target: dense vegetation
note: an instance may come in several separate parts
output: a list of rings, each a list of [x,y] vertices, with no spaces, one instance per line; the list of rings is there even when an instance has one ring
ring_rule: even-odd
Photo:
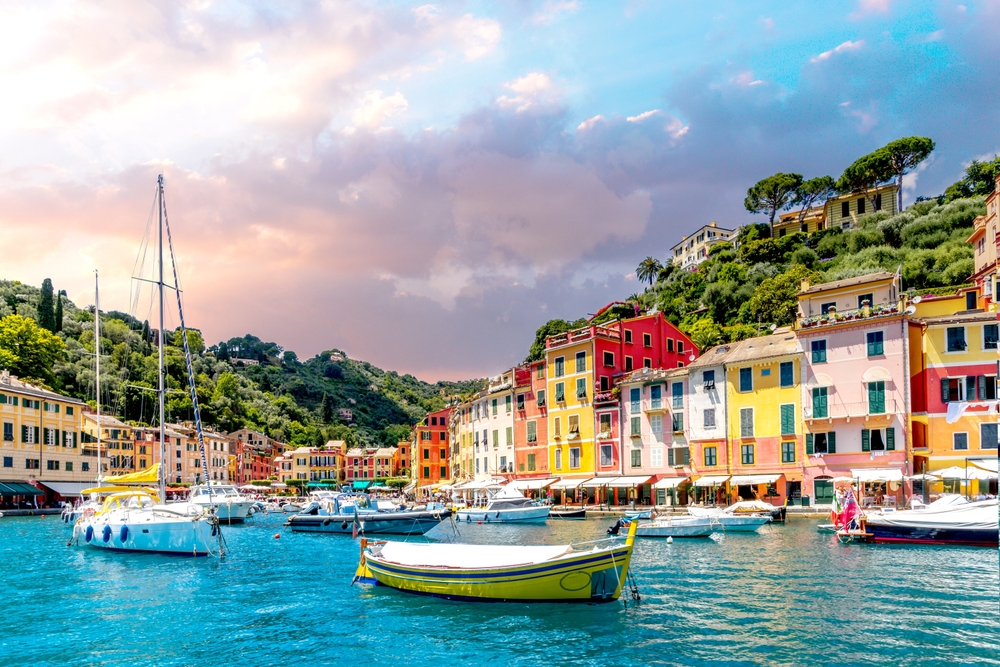
[[[200,332],[189,330],[199,404],[205,424],[227,431],[250,427],[292,444],[320,444],[329,439],[343,439],[352,444],[392,444],[408,438],[411,427],[428,412],[442,408],[450,396],[472,392],[482,386],[482,381],[428,383],[352,359],[339,350],[326,351],[304,362],[280,346],[249,335],[206,348]],[[94,403],[94,308],[79,309],[61,294],[54,295],[49,280],[40,289],[17,282],[0,281],[0,365],[17,376]],[[102,312],[102,406],[132,423],[153,424],[156,420],[156,399],[151,389],[156,385],[157,351],[149,325],[119,311]],[[165,334],[165,358],[168,376],[167,420],[176,422],[193,418],[181,338],[177,331]],[[247,364],[235,358],[257,360],[257,365]]]

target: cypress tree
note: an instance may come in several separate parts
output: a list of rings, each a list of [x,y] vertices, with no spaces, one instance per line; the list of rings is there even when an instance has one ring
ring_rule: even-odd
[[[55,325],[53,305],[53,292],[52,281],[47,277],[42,283],[40,299],[38,305],[38,325],[44,328],[51,332],[55,332]]]
[[[54,331],[59,333],[63,328],[63,312],[62,297],[66,294],[64,290],[60,290],[56,296],[56,301],[54,321],[55,328]]]
[[[332,408],[327,393],[324,392],[322,398],[320,408],[321,419],[324,424],[330,423],[332,419]]]

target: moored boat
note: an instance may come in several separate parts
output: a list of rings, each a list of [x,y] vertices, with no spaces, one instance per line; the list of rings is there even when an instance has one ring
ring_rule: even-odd
[[[461,509],[456,512],[456,517],[459,521],[488,523],[525,522],[544,522],[550,514],[551,507],[525,497],[520,491],[509,484],[502,488],[490,498],[485,508],[479,508]]]
[[[716,530],[720,532],[755,532],[762,526],[772,521],[772,507],[760,502],[765,511],[753,511],[756,501],[737,503],[726,508],[694,507],[688,508],[688,513],[695,517],[713,517],[717,522]]]
[[[556,507],[551,509],[549,513],[549,518],[562,519],[586,519],[586,508],[560,508]]]
[[[457,599],[491,601],[555,601],[606,602],[618,599],[628,575],[637,522],[633,522],[625,542],[615,538],[577,545],[529,546],[386,542],[363,542],[361,558],[355,578],[356,582],[384,585],[408,592]]]
[[[286,523],[293,532],[310,532],[358,534],[368,535],[375,534],[417,535],[424,534],[451,516],[451,510],[443,509],[405,510],[381,510],[374,506],[369,496],[363,493],[349,493],[323,492],[322,496],[311,502],[300,512],[290,517]]]
[[[998,547],[998,516],[996,499],[967,503],[963,497],[947,496],[921,509],[866,513],[861,523],[861,529],[853,534],[849,531],[842,531],[845,537],[853,537],[862,541],[960,545]]]
[[[639,523],[635,534],[639,537],[658,537],[662,538],[673,537],[706,537],[715,532],[718,523],[714,517],[675,517],[665,516],[656,518],[648,522],[632,522]]]
[[[243,523],[255,501],[239,493],[235,486],[228,484],[211,483],[211,488],[206,484],[201,484],[193,487],[188,497],[188,502],[210,509],[214,510],[220,521],[227,524],[236,523]]]

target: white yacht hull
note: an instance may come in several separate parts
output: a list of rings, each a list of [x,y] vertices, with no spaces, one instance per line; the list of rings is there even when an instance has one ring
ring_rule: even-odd
[[[218,551],[215,520],[209,515],[183,516],[172,510],[155,509],[122,509],[79,519],[74,530],[75,537],[79,542],[95,548],[108,550],[158,553],[197,556],[209,555]]]
[[[550,506],[531,507],[491,510],[478,509],[474,510],[460,510],[455,513],[458,521],[491,523],[504,522],[545,522],[549,516]]]
[[[203,502],[199,499],[191,502],[205,508],[206,512],[211,508],[213,508],[221,523],[226,524],[237,523],[241,523],[245,521],[251,508],[255,503],[252,501],[229,501],[223,500],[213,503]]]

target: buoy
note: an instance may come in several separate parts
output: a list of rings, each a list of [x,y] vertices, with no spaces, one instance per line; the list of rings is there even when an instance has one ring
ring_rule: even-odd
[[[280,539],[280,533],[275,533],[274,538],[275,539]]]
[[[477,524],[480,525],[482,524],[482,521],[477,521]]]
[[[673,542],[673,540],[672,536],[668,536],[666,541],[667,541],[668,545],[669,544]]]
[[[120,530],[120,541],[124,544],[128,537],[129,531],[127,525],[123,524]]]

